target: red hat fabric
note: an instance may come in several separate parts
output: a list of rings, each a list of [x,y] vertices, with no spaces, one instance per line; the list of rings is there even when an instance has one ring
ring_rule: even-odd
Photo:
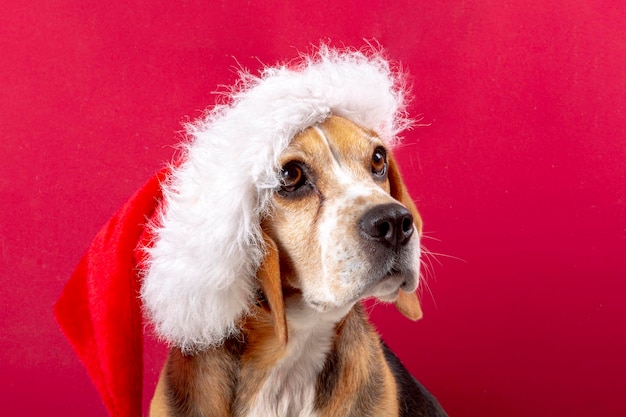
[[[157,211],[161,200],[161,183],[165,180],[168,170],[163,170],[150,179],[105,225],[99,232],[84,255],[55,306],[55,314],[58,322],[81,360],[85,365],[110,414],[117,417],[141,416],[142,393],[143,351],[143,327],[138,266],[142,262],[143,252],[137,250],[150,240],[147,226]]]

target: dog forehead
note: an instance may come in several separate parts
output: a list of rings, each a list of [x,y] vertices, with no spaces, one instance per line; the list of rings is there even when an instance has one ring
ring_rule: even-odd
[[[285,163],[289,160],[297,159],[322,165],[326,165],[330,163],[347,163],[356,162],[361,163],[369,159],[375,146],[382,146],[382,142],[374,132],[366,130],[346,119],[338,116],[331,116],[323,122],[308,128],[296,135],[281,157],[281,162]]]
[[[377,145],[383,145],[374,132],[366,130],[347,119],[337,116],[333,116],[317,126],[318,131],[324,138],[334,154],[336,159],[344,159],[348,161],[355,160],[359,160],[364,157],[370,158],[373,148]]]

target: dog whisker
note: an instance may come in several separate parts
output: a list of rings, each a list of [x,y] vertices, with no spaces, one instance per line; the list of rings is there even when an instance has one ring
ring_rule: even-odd
[[[468,263],[468,261],[462,258],[456,256],[438,252],[433,252],[429,250],[425,250],[425,253],[429,256],[436,260],[441,265],[442,265],[441,261],[437,258],[445,258],[458,261],[465,263]],[[423,246],[422,249],[424,250]]]
[[[441,239],[439,239],[429,234],[429,232],[424,231],[420,237],[423,239],[427,239],[432,240],[439,242],[441,242]]]

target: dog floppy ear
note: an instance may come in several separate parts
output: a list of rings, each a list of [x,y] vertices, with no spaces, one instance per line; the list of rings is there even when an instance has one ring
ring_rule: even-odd
[[[263,239],[265,244],[265,256],[261,264],[257,273],[257,278],[266,300],[269,306],[275,332],[281,347],[286,346],[288,339],[288,332],[281,281],[278,251],[276,243],[264,232],[262,232]]]
[[[407,208],[412,213],[414,224],[421,238],[422,233],[422,220],[417,209],[406,188],[400,174],[397,163],[390,153],[388,156],[388,177],[390,185],[390,192],[393,197]],[[416,292],[406,292],[400,289],[395,305],[399,312],[408,318],[414,321],[418,320],[422,318],[422,311]],[[419,274],[419,265],[414,273]]]

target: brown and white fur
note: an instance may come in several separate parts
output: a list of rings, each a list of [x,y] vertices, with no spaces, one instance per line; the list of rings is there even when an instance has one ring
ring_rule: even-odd
[[[415,293],[419,275],[421,219],[403,184],[392,155],[375,133],[363,129],[344,118],[333,117],[298,134],[280,157],[282,185],[274,194],[270,214],[264,217],[261,224],[267,252],[257,274],[260,289],[256,303],[240,322],[240,334],[229,338],[219,346],[188,354],[175,347],[171,350],[152,401],[150,413],[151,417],[214,416],[259,417],[352,416],[446,416],[437,401],[412,377],[382,342],[367,318],[359,301],[371,297],[394,303],[402,314],[414,320],[422,315]]]

